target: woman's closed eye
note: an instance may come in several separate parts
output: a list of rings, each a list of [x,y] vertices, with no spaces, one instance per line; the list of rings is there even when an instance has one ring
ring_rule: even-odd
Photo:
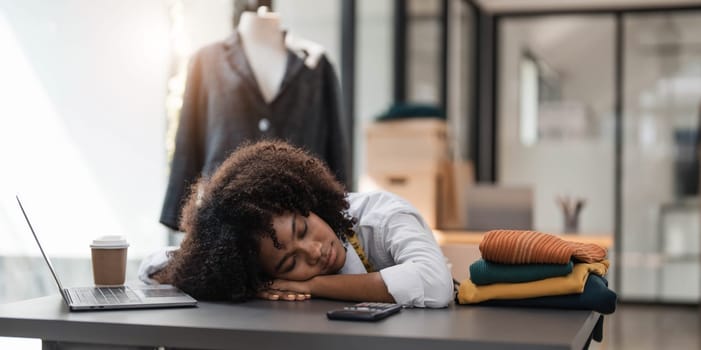
[[[288,273],[292,271],[296,266],[297,255],[296,254],[291,257],[291,261],[292,261],[288,268],[283,271],[283,273]]]
[[[306,235],[308,230],[308,226],[307,219],[305,218],[303,218],[304,227],[303,228],[299,234],[298,237],[298,239],[303,239]]]
[[[301,240],[305,238],[307,234],[308,230],[308,224],[306,218],[301,219],[303,220],[304,226],[299,225],[301,228],[297,234],[297,239]],[[291,257],[291,263],[288,268],[285,269],[284,273],[287,273],[291,271],[296,267],[297,261],[297,254],[296,254]]]

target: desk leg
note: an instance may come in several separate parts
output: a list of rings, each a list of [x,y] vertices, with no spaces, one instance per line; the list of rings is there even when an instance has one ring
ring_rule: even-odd
[[[42,340],[42,350],[85,350],[94,349],[117,350],[156,350],[160,349],[159,347],[137,346],[122,346],[116,345],[98,344],[80,343],[68,342],[52,341]]]

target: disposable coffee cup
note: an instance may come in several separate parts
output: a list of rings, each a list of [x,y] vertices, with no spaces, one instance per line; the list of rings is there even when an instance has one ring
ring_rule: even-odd
[[[94,281],[95,285],[104,286],[119,286],[124,284],[125,280],[128,244],[125,237],[111,235],[100,237],[92,241],[91,247],[92,255],[92,264]]]

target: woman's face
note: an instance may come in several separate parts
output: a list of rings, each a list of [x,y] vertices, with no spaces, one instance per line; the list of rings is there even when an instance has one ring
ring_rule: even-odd
[[[262,238],[259,254],[264,271],[273,278],[300,281],[307,280],[318,275],[334,274],[344,266],[346,256],[344,247],[329,225],[313,212],[307,217],[294,213],[273,217],[273,225],[278,241],[281,245],[281,250],[275,247],[271,238]]]

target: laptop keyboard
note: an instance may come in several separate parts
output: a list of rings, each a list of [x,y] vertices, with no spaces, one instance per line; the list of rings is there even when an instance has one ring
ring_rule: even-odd
[[[71,293],[74,298],[74,301],[78,301],[81,304],[118,304],[140,302],[140,298],[131,290],[125,287],[87,287],[85,288],[77,288],[71,289]]]

